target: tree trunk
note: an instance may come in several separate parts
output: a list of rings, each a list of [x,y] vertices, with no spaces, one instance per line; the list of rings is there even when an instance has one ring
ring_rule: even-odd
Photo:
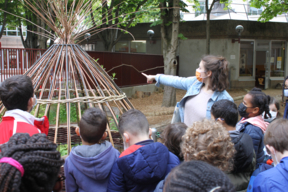
[[[5,11],[3,14],[3,21],[2,28],[0,32],[0,39],[1,39],[6,26],[6,19],[7,15]],[[5,3],[4,10],[8,10],[7,9],[8,0],[5,0]]]
[[[163,21],[161,25],[161,36],[163,47],[164,69],[164,73],[167,75],[176,75],[176,71],[178,63],[177,62],[176,57],[176,53],[178,45],[179,24],[180,20],[180,13],[179,8],[174,8],[172,13],[168,13],[171,17],[165,21],[165,19],[163,19]],[[176,104],[176,92],[175,88],[167,86],[164,86],[164,94],[162,104],[162,106],[167,107],[175,106]],[[179,7],[179,0],[173,0],[173,7]],[[167,27],[166,24],[170,22],[172,17],[172,27]]]
[[[210,53],[210,15],[211,11],[209,9],[207,12],[206,28],[206,54],[209,55]]]
[[[163,54],[164,60],[164,65],[165,65],[164,69],[164,73],[168,75],[176,75],[176,69],[177,63],[174,62],[178,61],[176,59],[176,52],[172,53],[173,52],[169,52],[165,54],[165,57]],[[175,106],[176,104],[176,90],[174,87],[168,86],[164,86],[164,93],[163,97],[162,106],[167,107]]]
[[[45,35],[45,31],[42,29],[38,27],[37,28],[37,32],[40,33],[36,36],[38,37],[39,49],[46,49],[46,43],[47,45],[46,41],[47,41],[46,37],[42,36]],[[38,17],[37,18],[37,24],[43,28],[45,28],[45,24],[43,20],[44,19],[42,19]]]

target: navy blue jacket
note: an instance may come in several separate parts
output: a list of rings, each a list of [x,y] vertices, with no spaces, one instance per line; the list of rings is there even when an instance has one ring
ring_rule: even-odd
[[[263,150],[264,148],[264,135],[261,129],[260,128],[253,125],[247,122],[246,122],[242,124],[240,129],[238,130],[241,132],[247,133],[252,138],[254,150],[255,150],[256,158],[256,167],[258,167],[257,165],[263,162],[264,158],[264,154],[265,155]]]
[[[135,144],[143,146],[135,151],[129,154],[119,158],[115,163],[112,169],[108,185],[108,192],[120,192],[124,191],[145,192],[154,191],[154,190],[159,182],[164,179],[167,174],[171,171],[171,169],[181,163],[178,157],[170,152],[168,150],[163,144],[156,142],[155,144],[152,140],[148,140]]]

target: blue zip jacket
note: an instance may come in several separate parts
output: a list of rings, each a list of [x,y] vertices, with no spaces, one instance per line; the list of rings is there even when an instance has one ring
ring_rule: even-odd
[[[110,142],[105,141],[105,145],[104,150],[100,151],[97,155],[88,157],[84,157],[78,154],[77,153],[77,148],[86,149],[86,151],[81,151],[81,153],[86,155],[95,153],[101,146],[100,144],[96,144],[92,146],[78,146],[73,148],[69,156],[65,159],[64,171],[66,179],[65,181],[66,191],[69,192],[106,192],[110,173],[115,161],[118,159],[120,152],[114,148]]]
[[[264,153],[264,135],[261,129],[260,128],[253,125],[248,122],[246,122],[242,124],[239,130],[241,132],[247,133],[252,138],[254,150],[256,155],[256,168],[258,168],[258,165],[263,162],[265,154]]]
[[[255,179],[253,185],[253,192],[283,192],[287,191],[288,181],[288,157],[285,157],[281,159],[280,163],[276,165],[276,167],[270,169],[260,173]]]
[[[191,96],[194,96],[199,94],[202,87],[203,83],[198,81],[196,77],[186,77],[188,78],[167,75],[157,74],[155,78],[156,82],[157,80],[156,86],[158,86],[161,84],[174,87],[178,89],[182,89],[187,91],[185,95],[181,100],[182,101],[178,102],[176,106],[179,108],[180,118],[181,118],[181,122],[184,122],[184,110],[186,99]],[[211,108],[214,103],[219,100],[226,99],[227,99],[233,102],[233,99],[226,90],[225,90],[221,92],[215,91],[210,99],[208,100],[206,112],[206,117],[207,119],[211,119]]]
[[[153,140],[148,140],[135,144],[143,146],[131,153],[121,157],[116,161],[112,169],[108,185],[108,192],[122,192],[127,191],[132,192],[149,192],[154,190],[159,182],[164,179],[167,174],[171,171],[171,169],[180,164],[179,158],[168,150],[163,144],[156,142],[154,144]],[[130,150],[132,146],[125,150]]]

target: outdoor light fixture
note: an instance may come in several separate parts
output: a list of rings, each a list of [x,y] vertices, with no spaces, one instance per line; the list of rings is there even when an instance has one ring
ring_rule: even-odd
[[[147,34],[150,39],[150,44],[155,44],[156,42],[156,40],[152,40],[152,38],[154,35],[154,31],[150,29],[150,30],[147,31]]]
[[[90,33],[86,33],[84,36],[84,37],[86,40],[87,41],[91,38],[91,34]]]
[[[238,39],[232,39],[232,43],[235,43],[237,40],[239,44],[240,42],[240,38],[241,34],[244,30],[244,27],[241,25],[237,25],[235,29],[238,34]]]

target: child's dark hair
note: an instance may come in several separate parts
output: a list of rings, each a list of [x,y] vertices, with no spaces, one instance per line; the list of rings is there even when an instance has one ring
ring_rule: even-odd
[[[97,143],[102,137],[106,129],[107,123],[107,119],[106,115],[101,109],[97,108],[90,108],[86,110],[85,111],[83,114],[79,124],[80,134],[83,140],[86,142],[93,144]]]
[[[120,117],[119,122],[118,128],[121,135],[126,131],[134,135],[144,134],[148,134],[149,132],[149,124],[147,119],[144,114],[140,111],[135,109],[131,109],[127,111]]]
[[[33,97],[34,92],[32,83],[31,78],[25,75],[17,75],[9,78],[2,82],[0,86],[0,97],[6,109],[11,110],[16,109],[20,109],[24,111],[27,111],[28,102],[31,97]]]
[[[277,110],[278,111],[277,116],[278,117],[282,116],[279,111],[280,109],[280,105],[279,101],[275,99],[275,98],[268,95],[267,96],[268,100],[270,100],[269,105],[270,105],[274,104]]]
[[[253,107],[258,107],[259,109],[259,111],[258,115],[262,114],[264,111],[264,118],[267,119],[268,117],[268,115],[271,119],[271,115],[269,111],[270,111],[269,107],[270,99],[270,95],[269,97],[265,96],[267,95],[260,90],[262,89],[257,88],[253,88],[248,94],[252,96],[252,98],[251,103]]]
[[[238,121],[238,112],[237,105],[233,102],[229,100],[224,99],[216,102],[212,105],[211,112],[215,119],[219,118],[223,119],[228,126],[232,126],[235,127]]]
[[[288,78],[288,76],[286,76],[283,82],[282,89],[282,102],[284,102],[284,92],[285,86],[285,82]]]
[[[205,162],[192,160],[190,161],[184,162],[172,170],[167,178],[165,182],[164,187],[165,192],[177,192],[181,191],[190,192],[208,191],[219,192],[235,192],[234,187],[230,181],[227,175],[219,169]]]
[[[48,140],[45,134],[36,134],[30,137],[28,133],[16,133],[11,137],[9,141],[1,146],[0,149],[2,152],[0,154],[0,159],[4,157],[8,157],[12,158],[17,161],[22,165],[24,169],[24,174],[21,178],[21,172],[16,168],[7,163],[0,163],[0,192],[26,192],[39,191],[48,192],[52,191],[53,187],[56,182],[57,178],[60,168],[64,163],[64,161],[61,157],[60,153],[56,149],[57,145],[52,142]]]
[[[162,133],[163,142],[166,147],[167,147],[169,151],[176,155],[180,160],[183,160],[183,155],[181,152],[181,147],[180,147],[182,140],[182,136],[185,134],[187,127],[184,123],[174,123],[176,124],[171,124],[166,127]]]

